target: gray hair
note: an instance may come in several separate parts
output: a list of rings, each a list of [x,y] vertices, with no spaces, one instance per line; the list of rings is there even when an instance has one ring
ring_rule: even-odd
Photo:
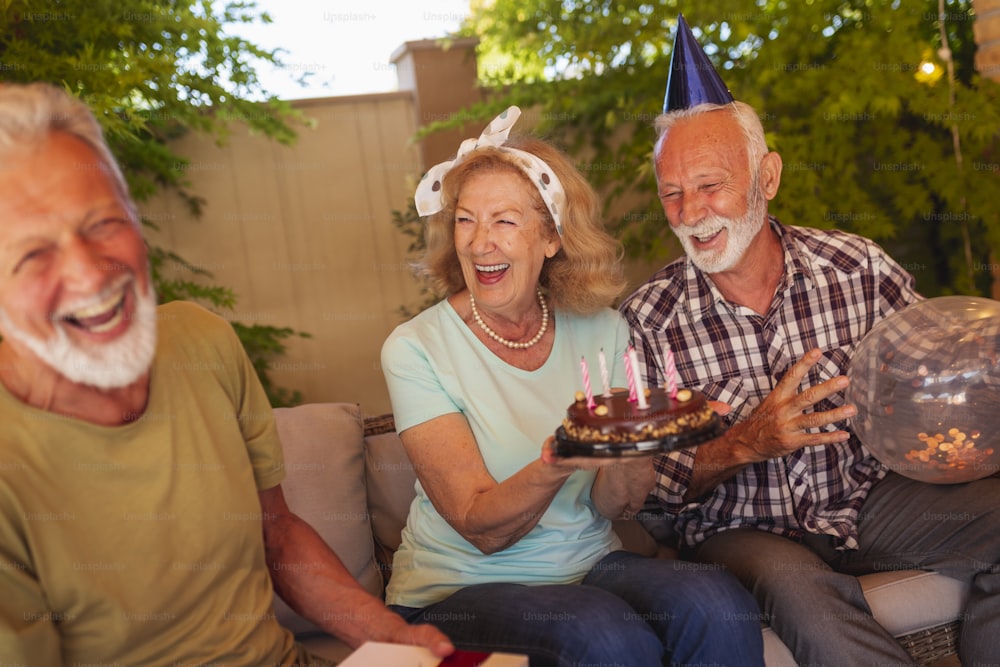
[[[654,127],[657,133],[657,145],[668,130],[679,120],[702,115],[713,111],[724,110],[731,114],[738,124],[746,140],[746,146],[750,171],[751,175],[758,174],[762,158],[769,152],[767,146],[764,131],[757,112],[750,105],[737,101],[727,104],[703,103],[689,108],[676,110],[659,115],[654,122]],[[656,155],[657,149],[654,153],[654,165]]]
[[[4,157],[20,148],[39,145],[54,132],[62,132],[77,138],[91,148],[103,163],[115,186],[126,201],[133,207],[125,179],[105,140],[102,130],[91,110],[81,101],[62,89],[47,83],[33,83],[27,84],[1,83],[0,88],[0,157]]]

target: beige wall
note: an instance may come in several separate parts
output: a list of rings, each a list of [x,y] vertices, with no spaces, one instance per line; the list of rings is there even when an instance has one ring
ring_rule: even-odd
[[[436,122],[453,122],[462,109],[482,99],[481,91],[477,86],[477,63],[474,50],[479,41],[474,38],[465,38],[443,43],[436,40],[423,40],[406,42],[389,58],[396,66],[400,89],[413,91],[414,110],[419,126],[426,126]],[[464,123],[461,127],[435,132],[424,138],[418,144],[422,163],[428,167],[453,157],[459,144],[467,137],[478,135],[482,129],[480,121]]]
[[[976,66],[979,72],[984,76],[994,80],[1000,81],[1000,0],[974,0],[973,5],[975,12],[974,35],[978,48],[976,54]]]
[[[406,209],[414,177],[420,173],[416,150],[409,140],[416,130],[410,93],[310,100],[296,105],[315,121],[315,128],[300,130],[299,140],[289,148],[235,126],[226,146],[220,147],[194,134],[177,143],[176,150],[191,161],[186,172],[195,193],[208,200],[200,220],[192,219],[178,200],[167,196],[144,206],[144,213],[160,225],[163,233],[151,235],[151,241],[179,253],[189,264],[212,271],[215,283],[234,288],[239,299],[235,312],[224,314],[243,323],[291,327],[311,334],[313,338],[291,340],[288,354],[273,365],[272,376],[280,386],[300,390],[307,401],[355,401],[370,415],[390,410],[379,365],[380,344],[401,318],[396,314],[399,306],[416,301],[418,294],[406,262],[407,239],[391,224],[392,211]]]

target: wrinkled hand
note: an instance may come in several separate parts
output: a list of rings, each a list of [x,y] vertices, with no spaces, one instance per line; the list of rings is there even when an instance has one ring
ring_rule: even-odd
[[[655,483],[655,473],[652,456],[594,457],[579,456],[573,457],[561,457],[556,454],[555,437],[549,437],[543,445],[541,459],[544,464],[554,469],[571,473],[577,470],[598,470],[591,492],[591,497],[595,507],[602,516],[611,519],[631,516],[641,510],[648,494],[652,491]]]
[[[803,412],[824,399],[846,388],[849,380],[844,376],[838,376],[801,392],[797,391],[808,372],[821,358],[821,350],[813,349],[794,364],[783,379],[747,419],[737,423],[730,430],[731,436],[738,438],[742,445],[755,453],[756,460],[765,460],[782,456],[805,447],[843,442],[849,438],[849,432],[841,430],[829,432],[805,433],[806,429],[821,427],[844,420],[854,415],[856,411],[853,405],[846,405],[824,412]]]

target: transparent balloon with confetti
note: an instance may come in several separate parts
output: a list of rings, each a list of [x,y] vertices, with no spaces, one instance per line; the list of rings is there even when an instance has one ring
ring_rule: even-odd
[[[924,482],[946,484],[967,482],[1000,472],[1000,301],[966,295],[930,298],[900,310],[876,324],[855,349],[847,373],[851,383],[845,393],[847,401],[855,405],[858,413],[849,423],[861,442],[878,460],[897,473]]]

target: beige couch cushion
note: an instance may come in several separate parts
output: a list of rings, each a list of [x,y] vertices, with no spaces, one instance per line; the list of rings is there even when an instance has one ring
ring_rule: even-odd
[[[893,635],[897,637],[924,630],[960,619],[969,594],[969,584],[934,572],[912,570],[885,571],[864,575],[859,578],[875,619]]]
[[[397,434],[393,431],[373,433],[366,436],[365,459],[369,508],[377,558],[387,581],[391,570],[392,554],[400,547],[401,536],[415,492],[416,473]]]
[[[282,487],[290,509],[312,526],[341,559],[347,568],[364,587],[375,595],[382,596],[382,579],[375,564],[370,519],[367,505],[362,414],[359,405],[351,403],[314,403],[291,408],[274,409],[279,436],[283,444],[286,472]],[[299,616],[276,597],[274,609],[280,623],[297,634],[319,629]]]

